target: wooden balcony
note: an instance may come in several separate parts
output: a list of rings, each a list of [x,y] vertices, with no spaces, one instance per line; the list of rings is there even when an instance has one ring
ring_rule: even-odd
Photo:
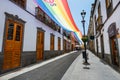
[[[107,8],[107,17],[110,17],[112,13],[113,7],[112,8],[112,3],[110,3],[110,4]]]
[[[49,22],[46,18],[44,22],[44,23],[54,30],[57,30],[57,27],[53,21],[51,22]]]
[[[97,28],[95,29],[100,30],[101,30],[103,26],[102,17],[103,16],[99,16],[97,20]]]
[[[63,33],[63,34],[67,39],[71,40],[71,36],[70,32],[68,32],[64,30]]]
[[[57,30],[58,25],[57,27],[54,21],[50,19],[51,18],[46,15],[48,14],[46,14],[38,7],[34,8],[36,9],[35,12],[36,10],[35,15],[35,17],[42,22],[47,25],[49,25],[47,26],[53,29],[53,30]],[[46,18],[46,16],[47,16],[47,17]]]

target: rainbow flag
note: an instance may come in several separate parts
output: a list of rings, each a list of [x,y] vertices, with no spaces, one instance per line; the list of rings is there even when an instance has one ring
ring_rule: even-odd
[[[83,40],[81,40],[82,36],[82,33],[81,32],[76,25],[71,14],[68,4],[67,0],[34,0],[34,1],[47,15],[55,22],[60,26],[66,30],[69,31],[75,32],[75,35],[80,42]]]

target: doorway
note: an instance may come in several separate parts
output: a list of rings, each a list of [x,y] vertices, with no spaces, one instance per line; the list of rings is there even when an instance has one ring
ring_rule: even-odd
[[[101,48],[102,58],[104,58],[104,46],[103,35],[101,35]]]
[[[97,53],[97,57],[98,55],[98,51],[99,53],[98,48],[98,39],[96,39],[96,43]]]
[[[37,61],[39,61],[43,59],[44,47],[44,32],[38,29],[37,32],[37,45],[36,50],[37,48],[36,52],[37,50]]]
[[[20,65],[21,54],[22,46],[23,32],[23,25],[19,23],[9,19],[6,21],[6,23],[5,38],[3,51],[4,55],[3,66],[3,70],[7,70],[19,67]]]
[[[111,50],[112,62],[114,65],[119,66],[119,58],[118,49],[118,45],[117,41],[116,36],[114,36],[110,38],[111,48]]]

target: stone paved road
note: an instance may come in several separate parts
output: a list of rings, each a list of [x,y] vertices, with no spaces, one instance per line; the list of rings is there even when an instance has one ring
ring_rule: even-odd
[[[28,72],[18,76],[11,79],[9,80],[61,80],[62,77],[66,71],[72,63],[76,58],[77,57],[80,55],[80,52],[76,52],[74,53],[73,53],[57,60],[47,64],[43,66]]]

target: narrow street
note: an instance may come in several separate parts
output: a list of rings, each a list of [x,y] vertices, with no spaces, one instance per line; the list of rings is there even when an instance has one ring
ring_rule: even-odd
[[[70,54],[59,59],[49,63],[43,66],[39,67],[35,69],[22,74],[13,78],[9,79],[10,80],[61,80],[62,77],[73,61],[79,56],[80,52],[76,52],[72,54]],[[0,80],[7,80],[5,76],[4,78],[1,79],[0,77]],[[34,64],[33,66],[29,66],[28,69],[31,67],[34,67]],[[40,62],[39,64],[41,64]]]
[[[40,62],[42,63],[35,64],[31,66],[26,67],[16,71],[11,72],[1,76],[0,79],[1,80],[119,80],[120,78],[120,73],[119,73],[116,71],[106,63],[99,58],[94,55],[91,51],[87,50],[88,56],[88,62],[91,64],[87,66],[83,64],[83,57],[81,53],[82,53],[81,51],[77,52],[76,51],[65,54],[62,55],[46,61]]]
[[[1,0],[0,5],[0,63],[0,80],[120,80],[120,0]]]

